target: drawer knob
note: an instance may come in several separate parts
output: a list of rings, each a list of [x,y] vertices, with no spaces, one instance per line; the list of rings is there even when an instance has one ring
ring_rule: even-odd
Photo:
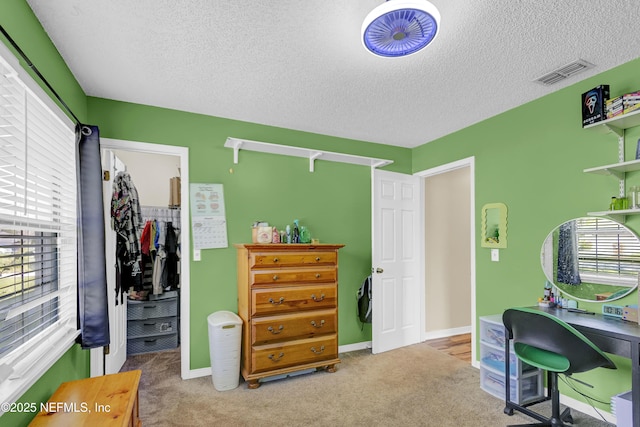
[[[318,278],[320,278],[321,274],[320,276],[320,273],[316,273],[315,277]]]
[[[276,334],[280,334],[284,328],[283,324],[282,326],[281,324],[276,332],[272,326],[270,326],[266,329],[271,332],[271,333],[275,335]]]
[[[324,326],[325,322],[325,320],[321,320],[319,325],[313,320],[310,322],[312,326],[316,328],[320,328]]]
[[[313,295],[312,293],[311,297],[314,301],[319,302],[324,300],[325,296],[324,294],[321,294],[320,298],[317,298],[314,293]]]
[[[269,298],[269,302],[274,305],[279,305],[283,303],[285,299],[284,297],[280,297],[278,302],[277,300],[277,302],[272,299],[274,298]]]
[[[277,263],[279,260],[276,256],[273,260],[274,263]]]
[[[324,352],[325,348],[324,346],[321,346],[319,350],[315,350],[317,349],[315,347],[311,347],[311,351],[316,354],[320,354]]]
[[[320,257],[316,257],[315,259],[318,263],[321,259]]]
[[[274,355],[276,354],[271,354],[267,357],[270,359],[275,362],[279,361],[284,355],[284,353],[282,352],[277,356]]]
[[[278,280],[279,277],[276,275],[274,275],[273,278],[274,281]]]

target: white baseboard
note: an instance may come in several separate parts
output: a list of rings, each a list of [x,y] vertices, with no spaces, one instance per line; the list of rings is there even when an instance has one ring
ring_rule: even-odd
[[[423,337],[425,341],[427,340],[443,338],[458,335],[467,333],[471,333],[471,326],[466,326],[462,327],[454,328],[429,332],[425,332]]]
[[[372,342],[370,341],[366,341],[368,342],[363,342],[351,344],[347,345],[339,346],[338,351],[340,353],[344,353],[348,352],[361,350],[368,349],[372,348]]]
[[[187,370],[188,374],[187,376],[182,378],[184,380],[193,379],[195,378],[207,376],[211,376],[212,372],[211,367],[207,367],[205,368],[193,369]]]

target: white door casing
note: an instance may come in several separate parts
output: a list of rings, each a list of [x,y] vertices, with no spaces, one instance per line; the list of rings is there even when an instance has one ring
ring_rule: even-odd
[[[372,204],[373,208],[372,253],[373,304],[372,321],[372,353],[378,353],[420,342],[421,330],[423,283],[420,266],[421,252],[421,203],[422,199],[421,182],[420,177],[373,169]]]

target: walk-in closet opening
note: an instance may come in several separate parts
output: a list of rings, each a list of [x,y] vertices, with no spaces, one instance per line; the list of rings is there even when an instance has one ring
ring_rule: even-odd
[[[186,345],[181,328],[184,314],[182,300],[188,293],[188,276],[184,267],[188,262],[183,250],[188,240],[188,230],[184,230],[183,205],[189,202],[182,197],[181,175],[186,155],[175,155],[164,146],[150,144],[122,141],[110,142],[102,144],[103,190],[109,322],[111,342],[107,354],[91,353],[91,376],[120,372],[128,357],[170,351],[182,359],[185,354],[181,346]],[[183,378],[185,370],[185,359],[181,361]],[[187,284],[187,292],[183,292],[185,280]],[[147,147],[141,151],[140,145]]]

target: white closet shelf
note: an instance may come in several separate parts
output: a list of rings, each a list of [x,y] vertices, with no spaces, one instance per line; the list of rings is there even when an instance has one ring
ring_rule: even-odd
[[[238,164],[238,154],[241,149],[244,150],[298,157],[309,159],[309,168],[310,172],[314,172],[314,164],[317,159],[329,161],[368,166],[373,168],[382,167],[394,162],[391,160],[381,159],[319,150],[289,146],[241,139],[228,137],[223,146],[234,149],[234,164]]]

